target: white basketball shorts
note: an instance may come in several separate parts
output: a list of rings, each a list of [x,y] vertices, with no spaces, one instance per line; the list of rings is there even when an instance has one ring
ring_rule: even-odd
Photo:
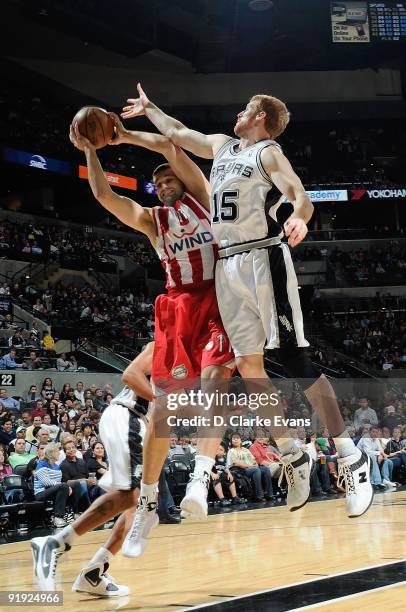
[[[263,354],[264,348],[273,349],[291,346],[304,347],[310,346],[304,337],[303,322],[297,279],[292,260],[289,246],[285,242],[262,249],[255,249],[218,260],[216,267],[216,293],[222,321],[236,357],[254,354]]]
[[[137,416],[128,406],[128,402],[124,396],[132,394],[131,390],[126,389],[114,398],[102,414],[99,426],[99,432],[108,457],[109,467],[107,471],[98,482],[99,486],[107,490],[130,490],[140,486],[142,470],[142,445],[146,430],[146,419]],[[120,404],[120,397],[124,400],[124,404]]]

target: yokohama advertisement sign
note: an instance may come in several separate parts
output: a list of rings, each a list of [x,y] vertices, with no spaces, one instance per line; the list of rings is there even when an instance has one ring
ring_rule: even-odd
[[[350,196],[350,201],[362,200],[371,199],[369,200],[380,199],[399,199],[406,198],[406,188],[388,188],[381,187],[370,189],[358,188],[349,190]]]

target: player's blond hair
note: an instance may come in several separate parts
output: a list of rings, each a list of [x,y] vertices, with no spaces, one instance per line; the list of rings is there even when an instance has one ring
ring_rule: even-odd
[[[255,103],[259,112],[265,112],[266,114],[264,126],[272,139],[276,138],[282,134],[286,128],[289,122],[290,116],[289,112],[285,104],[277,98],[269,95],[261,94],[256,94],[249,101]]]

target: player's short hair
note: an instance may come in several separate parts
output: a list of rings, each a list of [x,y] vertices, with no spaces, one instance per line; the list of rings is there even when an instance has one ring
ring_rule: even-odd
[[[286,128],[289,122],[290,116],[289,112],[285,104],[277,98],[269,95],[261,94],[256,94],[249,100],[257,104],[258,110],[266,113],[265,124],[265,128],[273,140],[282,134]]]
[[[165,163],[158,165],[154,170],[152,174],[152,179],[155,180],[155,177],[159,174],[163,172],[168,170],[172,171],[169,163]]]

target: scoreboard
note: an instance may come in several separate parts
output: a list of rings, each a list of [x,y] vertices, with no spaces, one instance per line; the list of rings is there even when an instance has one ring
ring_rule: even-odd
[[[370,28],[371,40],[393,41],[397,41],[402,39],[406,39],[406,2],[389,1],[383,2],[369,2],[369,8]]]
[[[331,2],[331,13],[332,35],[333,42],[354,43],[362,43],[406,40],[406,1],[388,0],[379,2],[368,0],[337,0]]]

